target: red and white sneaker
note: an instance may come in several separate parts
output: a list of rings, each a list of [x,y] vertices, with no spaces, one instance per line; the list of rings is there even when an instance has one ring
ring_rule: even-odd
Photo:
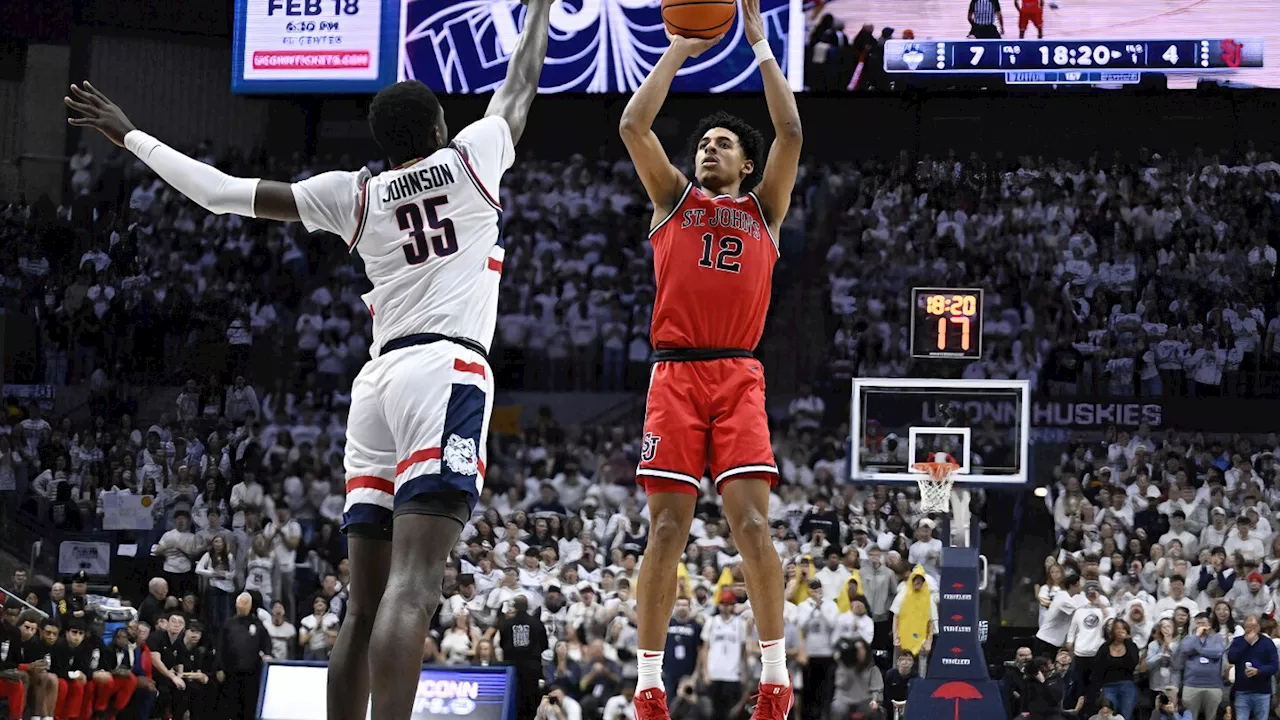
[[[768,684],[762,683],[759,686],[759,693],[756,698],[756,704],[751,720],[787,720],[793,704],[793,694],[791,685]]]
[[[651,688],[635,692],[634,699],[635,720],[670,720],[666,695],[663,690],[656,688]]]

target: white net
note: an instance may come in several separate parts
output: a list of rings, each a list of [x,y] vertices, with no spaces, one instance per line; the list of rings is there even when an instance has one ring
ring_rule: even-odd
[[[924,473],[917,478],[921,499],[921,511],[926,514],[950,512],[954,479],[953,475],[959,468],[958,464],[946,462],[913,463],[913,469]]]

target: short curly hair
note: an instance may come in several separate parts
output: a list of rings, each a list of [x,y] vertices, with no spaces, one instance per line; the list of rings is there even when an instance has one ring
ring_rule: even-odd
[[[753,126],[741,118],[726,112],[720,111],[702,119],[694,131],[689,141],[688,155],[696,158],[699,141],[710,129],[718,127],[728,130],[737,136],[745,157],[753,162],[753,171],[742,180],[740,187],[742,193],[750,192],[760,181],[763,175],[764,165],[763,149],[764,145],[763,135]]]
[[[399,82],[384,88],[376,94],[370,104],[368,112],[368,122],[375,140],[388,158],[395,164],[400,164],[419,157],[427,157],[440,148],[440,141],[435,132],[440,120],[442,108],[437,96],[424,84],[415,80]]]

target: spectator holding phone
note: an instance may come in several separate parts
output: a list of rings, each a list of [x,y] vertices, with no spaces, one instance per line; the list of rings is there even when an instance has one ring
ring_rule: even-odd
[[[1244,620],[1245,634],[1233,640],[1227,654],[1229,662],[1236,667],[1234,714],[1234,720],[1266,720],[1270,712],[1272,679],[1280,668],[1280,662],[1275,644],[1268,638],[1262,635],[1258,616],[1250,615]]]
[[[710,699],[697,693],[697,685],[693,676],[687,676],[680,680],[676,695],[669,703],[669,709],[672,717],[684,720],[711,720],[713,712]]]
[[[1183,708],[1179,699],[1177,689],[1170,686],[1156,696],[1156,703],[1151,716],[1151,720],[1191,720],[1191,714],[1187,709]]]
[[[582,720],[582,709],[580,704],[566,693],[563,687],[557,685],[552,687],[548,693],[544,695],[537,711],[536,720]]]

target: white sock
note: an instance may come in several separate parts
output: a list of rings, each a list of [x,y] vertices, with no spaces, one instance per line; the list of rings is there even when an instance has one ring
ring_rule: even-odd
[[[786,654],[785,643],[783,639],[760,642],[762,667],[760,680],[761,684],[790,685],[790,679],[786,664]]]
[[[637,661],[638,674],[636,688],[637,692],[649,689],[656,689],[665,692],[662,674],[664,651],[639,650]]]

